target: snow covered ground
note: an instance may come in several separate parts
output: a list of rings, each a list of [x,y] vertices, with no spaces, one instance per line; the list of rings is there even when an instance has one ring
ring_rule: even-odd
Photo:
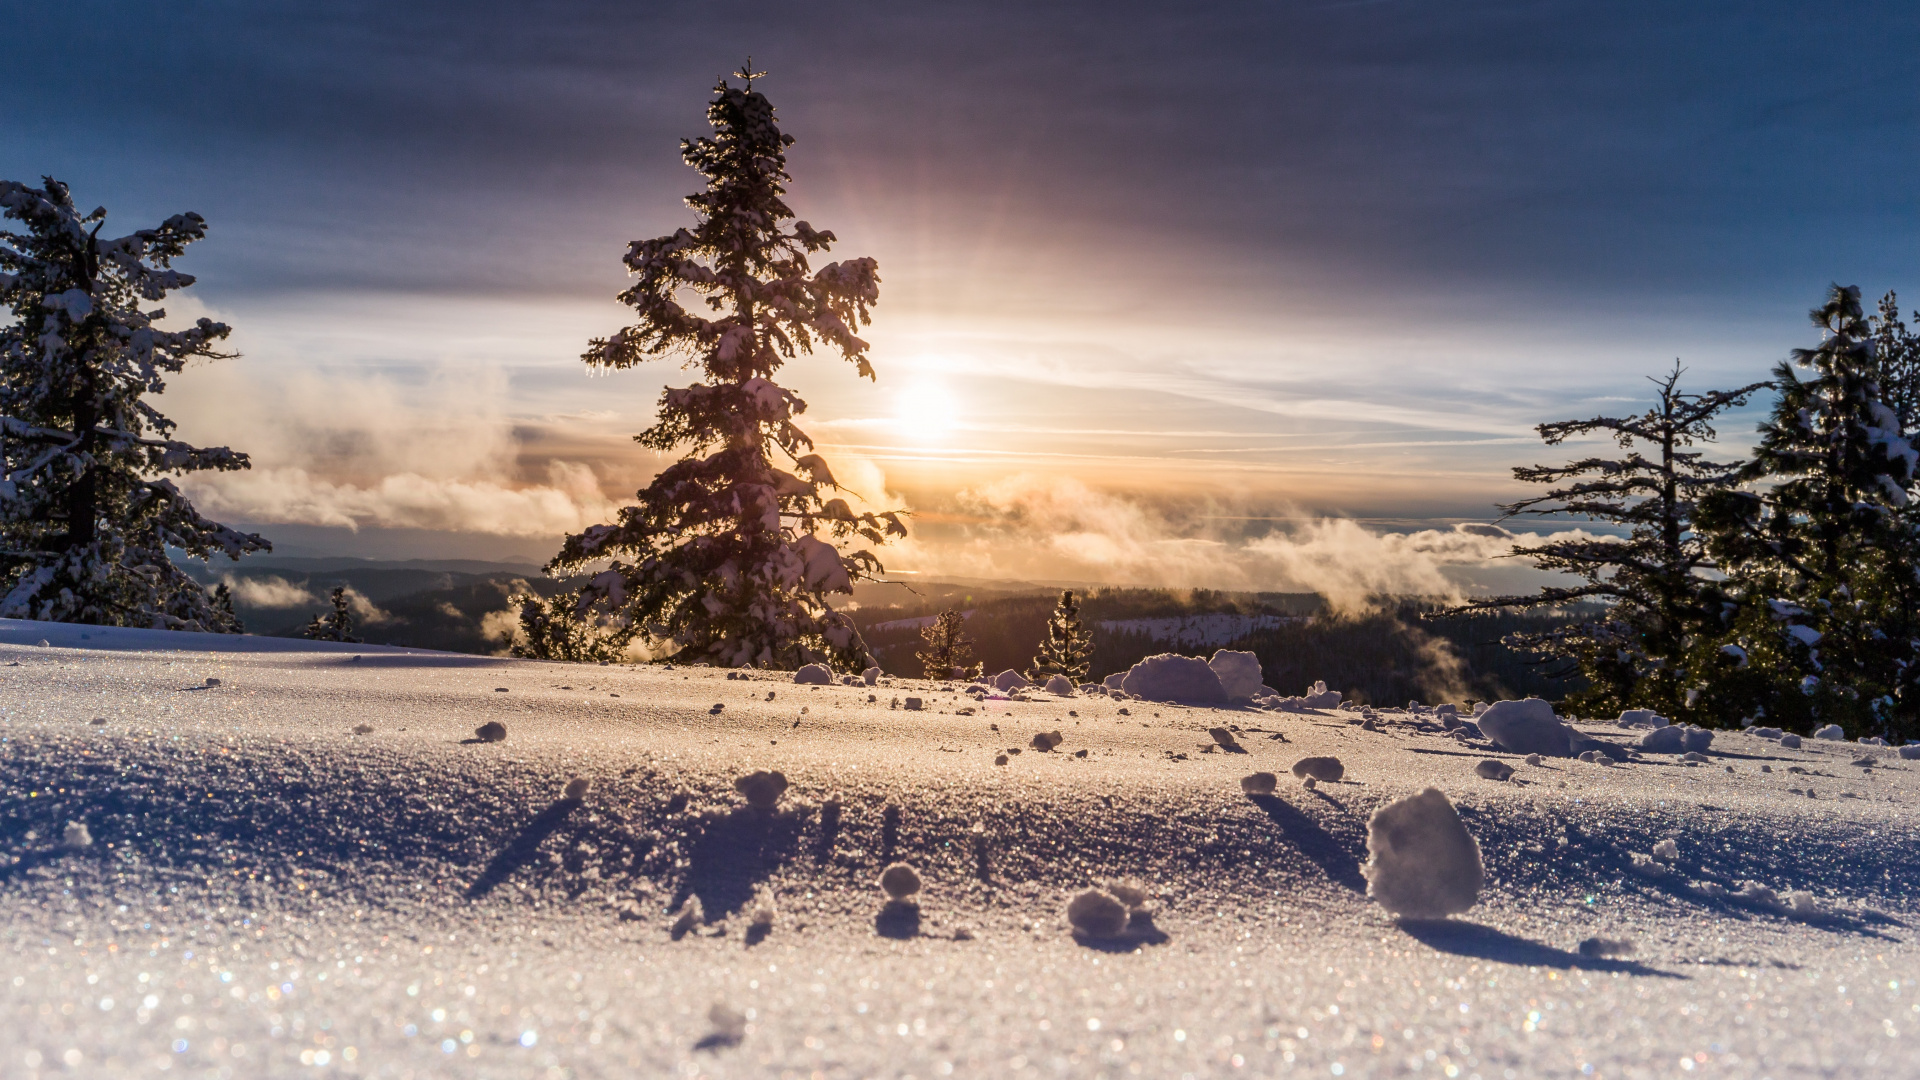
[[[821,688],[713,671],[584,667],[388,649],[1,623],[0,1076],[975,1077],[1913,1077],[1920,1055],[1918,771],[1887,750],[1720,734],[1705,764],[1660,757],[1623,767],[1483,753],[1391,719],[1372,732],[1337,714],[1277,714],[1078,699],[980,703],[926,683]],[[1449,794],[1484,853],[1488,882],[1477,907],[1449,923],[1398,925],[1364,896],[1365,822],[1374,807],[1433,785]],[[1154,929],[1118,942],[1077,942],[1064,919],[1071,892],[1114,875],[1148,884]],[[732,781],[754,769],[780,769],[793,783],[775,814],[747,810]],[[875,879],[891,860],[912,862],[925,880],[918,910],[886,909]],[[1819,913],[1703,894],[1751,884],[1812,894]],[[1339,757],[1345,779],[1305,789],[1287,768],[1309,754]],[[1281,775],[1274,796],[1243,795],[1239,780],[1256,769]],[[1207,752],[1213,726],[1235,727],[1245,753]],[[1590,937],[1632,942],[1631,956],[1583,956]],[[1506,783],[1474,775],[1486,756],[1516,768]],[[1024,748],[1054,728],[1065,738],[1051,754]],[[505,725],[504,742],[473,738],[486,721]],[[574,776],[593,782],[583,800],[561,797]]]

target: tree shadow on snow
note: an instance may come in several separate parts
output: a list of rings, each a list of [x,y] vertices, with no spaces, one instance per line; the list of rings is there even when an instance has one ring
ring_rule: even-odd
[[[804,820],[799,814],[740,808],[711,820],[690,847],[688,875],[677,892],[672,906],[677,907],[690,895],[699,897],[706,920],[722,919],[742,909],[752,900],[756,886],[798,853]]]
[[[1686,976],[1654,969],[1634,961],[1584,956],[1513,935],[1477,923],[1455,920],[1399,920],[1397,924],[1403,932],[1435,950],[1466,957],[1522,966],[1588,970],[1682,979]]]
[[[530,822],[491,860],[481,875],[467,890],[467,899],[477,899],[483,897],[507,879],[510,875],[533,859],[541,845],[582,802],[576,799],[561,799],[553,803]]]
[[[1318,866],[1335,882],[1355,892],[1364,894],[1367,888],[1356,858],[1341,841],[1307,815],[1283,799],[1270,795],[1248,795],[1249,800],[1262,809],[1279,828],[1287,841]]]

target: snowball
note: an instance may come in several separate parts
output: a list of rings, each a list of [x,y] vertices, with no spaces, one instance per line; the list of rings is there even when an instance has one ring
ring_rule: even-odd
[[[563,794],[564,799],[571,801],[578,801],[583,800],[590,790],[591,782],[588,778],[577,776],[570,779],[565,786]]]
[[[714,1030],[709,1038],[730,1043],[736,1043],[743,1039],[746,1031],[747,1019],[744,1014],[722,1003],[717,1003],[709,1009],[708,1018]]]
[[[1685,750],[1692,752],[1703,752],[1709,748],[1714,738],[1714,733],[1710,730],[1688,725],[1682,734],[1682,744]]]
[[[1110,938],[1122,934],[1127,927],[1129,916],[1128,908],[1121,900],[1106,892],[1096,888],[1088,888],[1072,898],[1068,904],[1067,916],[1076,933],[1095,938]]]
[[[1478,847],[1444,793],[1430,787],[1418,794],[1377,809],[1368,821],[1368,861],[1361,869],[1368,882],[1368,895],[1397,916],[1413,919],[1443,918],[1470,909],[1485,878]]]
[[[1652,847],[1652,856],[1663,863],[1672,863],[1678,860],[1679,852],[1676,840],[1671,837],[1660,841]]]
[[[1048,679],[1045,685],[1046,692],[1059,696],[1072,696],[1075,692],[1075,686],[1072,681],[1063,675],[1055,674]]]
[[[1243,751],[1244,749],[1237,741],[1233,733],[1225,727],[1214,727],[1208,729],[1208,733],[1217,745],[1229,751]]]
[[[506,740],[507,730],[503,723],[496,721],[490,721],[475,729],[475,736],[483,742],[497,742]]]
[[[1477,718],[1483,715],[1490,707],[1487,702],[1475,702],[1473,706],[1473,716]]]
[[[1049,752],[1065,740],[1059,730],[1035,734],[1030,742],[1030,746],[1034,749],[1041,752]]]
[[[1814,730],[1813,737],[1819,739],[1833,741],[1844,741],[1845,737],[1844,731],[1839,724],[1829,724]]]
[[[1316,780],[1332,782],[1341,780],[1344,775],[1344,766],[1338,758],[1327,756],[1301,758],[1292,767],[1292,773],[1298,778],[1309,777]]]
[[[1628,940],[1597,937],[1588,937],[1579,943],[1577,950],[1582,957],[1599,958],[1631,955],[1635,950],[1635,944]]]
[[[795,672],[793,683],[800,684],[830,685],[833,681],[831,670],[823,664],[814,663],[802,666]]]
[[[901,901],[919,892],[922,887],[922,880],[916,871],[908,864],[896,862],[890,865],[884,870],[879,879],[879,885],[891,901]]]
[[[1154,701],[1224,704],[1228,698],[1219,678],[1204,660],[1167,653],[1148,657],[1135,665],[1126,673],[1121,687],[1129,696]]]
[[[1018,672],[1012,669],[1008,669],[995,676],[990,681],[991,685],[1003,692],[1027,687],[1031,685],[1030,681]]]
[[[1536,753],[1526,755],[1525,762],[1531,766],[1541,766],[1544,760],[1540,754]]]
[[[93,842],[88,826],[83,822],[75,821],[68,821],[64,827],[62,843],[65,848],[75,850],[86,848],[91,846]]]
[[[781,772],[761,770],[737,778],[734,784],[736,791],[745,797],[750,807],[760,810],[770,810],[775,807],[788,787],[788,781]]]
[[[1215,652],[1208,664],[1216,675],[1229,699],[1251,699],[1259,695],[1263,687],[1260,664],[1254,653],[1243,651],[1231,651],[1223,649]]]
[[[1277,777],[1271,772],[1256,772],[1242,779],[1240,783],[1244,793],[1251,795],[1271,795],[1277,787]]]
[[[870,686],[874,686],[882,673],[881,669],[877,666],[871,666],[862,671],[861,678],[865,685]]]
[[[1486,759],[1479,762],[1475,767],[1476,774],[1483,778],[1499,781],[1504,781],[1510,778],[1513,773],[1512,767],[1504,762],[1493,759]]]
[[[1149,898],[1149,891],[1143,884],[1127,879],[1116,879],[1105,882],[1104,890],[1131,910],[1143,908]]]
[[[1780,745],[1784,748],[1800,748],[1802,744],[1802,738],[1796,734],[1784,734],[1780,740]]]
[[[1571,757],[1569,730],[1554,714],[1550,703],[1537,697],[1517,701],[1507,700],[1495,703],[1477,717],[1476,723],[1482,733],[1503,749],[1518,754],[1538,753],[1555,757]]]
[[[919,697],[908,697],[904,699],[902,707],[909,711],[918,711],[922,709],[924,704],[923,699]]]

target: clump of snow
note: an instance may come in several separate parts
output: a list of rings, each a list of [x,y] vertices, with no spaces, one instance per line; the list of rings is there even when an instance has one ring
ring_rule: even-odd
[[[1143,909],[1150,897],[1150,892],[1144,884],[1128,879],[1113,879],[1104,884],[1105,891],[1121,902],[1131,911]]]
[[[903,901],[919,892],[922,887],[922,880],[915,869],[906,863],[896,862],[885,868],[879,879],[879,885],[890,901]]]
[[[905,697],[902,707],[906,710],[911,711],[918,711],[922,709],[924,705],[923,699],[916,696]]]
[[[1633,941],[1622,939],[1612,939],[1595,936],[1584,939],[1576,948],[1581,956],[1591,958],[1601,958],[1631,955],[1636,950]]]
[[[1920,760],[1920,744],[1910,743],[1899,747],[1897,752],[1902,759],[1909,760]]]
[[[680,914],[670,928],[670,935],[676,940],[682,937],[704,921],[703,910],[699,896],[690,896],[683,907]]]
[[[997,766],[1006,766],[1009,762],[1009,758],[1007,754],[1003,753],[998,753],[995,758],[994,763]]]
[[[1670,724],[1669,720],[1651,710],[1635,710],[1623,710],[1617,721],[1617,726],[1624,728],[1642,727],[1653,728],[1663,728]]]
[[[1260,663],[1253,652],[1223,650],[1216,651],[1208,663],[1218,678],[1228,698],[1250,700],[1261,694],[1263,687]]]
[[[788,782],[784,775],[777,771],[760,770],[737,778],[733,786],[747,801],[749,806],[757,810],[772,810],[783,796],[788,786]]]
[[[777,917],[777,910],[772,894],[763,888],[756,893],[754,904],[750,914],[748,935],[753,939],[762,939],[771,932]]]
[[[1031,685],[1030,681],[1018,672],[1012,669],[1008,669],[995,676],[990,681],[991,685],[1003,692],[1025,688]]]
[[[1531,753],[1526,756],[1525,760],[1526,764],[1537,767],[1543,765],[1544,759],[1539,753]]]
[[[1326,756],[1314,756],[1301,759],[1292,766],[1292,774],[1298,778],[1311,778],[1318,781],[1332,782],[1341,780],[1344,775],[1344,764],[1336,757]]]
[[[1800,736],[1796,734],[1784,734],[1780,740],[1780,745],[1784,748],[1800,748],[1802,745],[1802,740]]]
[[[1307,776],[1302,781],[1302,787],[1308,790],[1313,790],[1317,785],[1317,780],[1311,776]]]
[[[1148,657],[1133,666],[1123,678],[1122,689],[1131,697],[1154,701],[1223,704],[1228,700],[1220,679],[1206,662],[1197,658],[1168,653]]]
[[[1504,762],[1494,759],[1486,759],[1479,762],[1475,767],[1475,771],[1478,776],[1491,780],[1502,781],[1508,780],[1513,774],[1513,768]]]
[[[1039,733],[1033,736],[1030,742],[1030,746],[1037,751],[1044,752],[1050,752],[1064,741],[1064,736],[1056,729],[1055,731]]]
[[[1707,763],[1711,759],[1706,755],[1696,751],[1687,751],[1681,755],[1681,760],[1696,763]]]
[[[497,742],[504,741],[507,736],[507,729],[503,723],[496,721],[490,721],[475,729],[475,737],[484,742]]]
[[[881,670],[878,666],[870,666],[863,671],[860,676],[865,685],[870,686],[876,685],[878,678],[883,674]]]
[[[1845,741],[1845,731],[1837,724],[1829,724],[1819,728],[1813,732],[1813,738],[1831,741]]]
[[[1678,860],[1679,854],[1677,842],[1674,838],[1667,838],[1656,843],[1652,849],[1652,857],[1664,863],[1672,863]]]
[[[1785,903],[1786,908],[1794,917],[1807,920],[1818,920],[1826,917],[1828,913],[1809,891],[1797,890],[1789,893]]]
[[[1476,719],[1484,714],[1490,707],[1487,702],[1475,702],[1473,705],[1473,715]]]
[[[1438,789],[1428,788],[1418,794],[1383,806],[1374,812],[1368,823],[1368,861],[1361,869],[1368,881],[1368,895],[1397,916],[1413,919],[1436,919],[1463,912],[1473,907],[1485,876],[1477,843],[1467,831],[1450,801]]]
[[[1784,732],[1780,728],[1766,727],[1752,727],[1747,729],[1749,734],[1766,739],[1777,740],[1783,737]]]
[[[1477,717],[1475,722],[1482,733],[1508,752],[1521,754],[1538,753],[1546,756],[1571,757],[1571,732],[1555,715],[1550,703],[1537,697],[1522,700],[1505,700],[1495,703]]]
[[[63,832],[62,845],[69,850],[78,850],[92,846],[93,840],[87,825],[83,822],[77,821],[67,821]]]
[[[1120,899],[1101,889],[1091,887],[1071,897],[1067,909],[1068,920],[1076,933],[1092,938],[1113,938],[1125,932],[1129,919],[1129,908]]]
[[[369,724],[362,723],[356,724],[352,730],[353,734],[360,735],[370,734],[375,730],[373,726]],[[95,723],[104,723],[104,720],[96,720]]]
[[[713,1030],[701,1042],[711,1045],[737,1045],[746,1035],[747,1019],[743,1013],[722,1003],[717,1003],[709,1009],[708,1018]]]
[[[794,674],[793,683],[807,685],[829,685],[833,683],[833,676],[831,670],[823,664],[814,663],[801,666]]]
[[[591,781],[585,777],[575,776],[566,784],[563,793],[563,799],[570,801],[580,801],[585,798],[591,788]]]
[[[1302,700],[1305,708],[1319,710],[1330,710],[1340,707],[1343,696],[1340,691],[1328,689],[1323,679],[1315,682]]]
[[[1245,777],[1240,781],[1243,792],[1249,795],[1270,795],[1275,791],[1277,784],[1277,777],[1272,772],[1256,772]]]
[[[1224,727],[1213,727],[1208,729],[1208,733],[1217,745],[1230,752],[1244,752],[1244,748],[1239,744],[1232,731]]]
[[[1678,725],[1652,730],[1635,742],[1636,747],[1647,752],[1660,753],[1704,752],[1710,746],[1714,736],[1712,731],[1689,725]]]
[[[1072,696],[1076,690],[1075,684],[1064,675],[1054,674],[1047,681],[1044,688],[1046,692],[1059,696]]]
[[[1100,685],[1109,690],[1121,690],[1127,672],[1117,672],[1104,677]]]

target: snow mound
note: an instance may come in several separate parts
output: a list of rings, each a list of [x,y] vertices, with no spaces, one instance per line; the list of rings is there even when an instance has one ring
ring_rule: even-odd
[[[1326,710],[1337,708],[1344,697],[1340,691],[1328,689],[1324,681],[1316,681],[1303,698],[1303,704],[1307,709]]]
[[[1104,678],[1100,685],[1109,690],[1121,690],[1127,672],[1118,672],[1109,675]]]
[[[490,721],[475,729],[475,736],[482,742],[497,742],[504,741],[508,735],[505,725],[497,721]]]
[[[1318,781],[1331,782],[1342,780],[1344,773],[1344,765],[1337,757],[1317,756],[1300,759],[1292,767],[1292,773],[1298,778],[1310,777]]]
[[[1075,692],[1076,688],[1072,680],[1063,675],[1055,674],[1048,678],[1044,688],[1046,692],[1059,696],[1072,696]]]
[[[1920,760],[1920,744],[1911,743],[1899,747],[1897,752],[1902,759],[1911,760]]]
[[[870,666],[861,673],[861,678],[865,685],[870,686],[876,685],[878,679],[883,673],[881,669],[877,666]]]
[[[1512,753],[1521,754],[1539,753],[1546,756],[1559,757],[1572,756],[1570,731],[1554,714],[1550,703],[1537,697],[1521,700],[1505,700],[1492,704],[1475,721],[1481,732],[1502,748]]]
[[[1671,721],[1650,710],[1624,710],[1617,719],[1617,726],[1624,728],[1644,727],[1659,729],[1669,725]]]
[[[802,666],[795,673],[793,679],[794,684],[811,685],[829,685],[833,683],[833,676],[830,669],[824,665],[815,663]]]
[[[750,807],[759,810],[771,810],[776,806],[788,787],[788,781],[781,772],[760,770],[740,777],[734,783],[735,790],[746,799]]]
[[[1271,795],[1277,787],[1277,777],[1271,772],[1257,772],[1243,778],[1240,782],[1243,792],[1249,795]]]
[[[1206,662],[1199,659],[1170,653],[1151,656],[1134,665],[1122,680],[1122,688],[1129,696],[1153,701],[1222,704],[1228,700],[1220,679]]]
[[[1784,734],[1780,740],[1780,745],[1784,748],[1800,748],[1802,744],[1802,738],[1796,734]]]
[[[1254,653],[1245,651],[1231,651],[1223,649],[1215,652],[1208,664],[1218,678],[1229,699],[1251,699],[1260,695],[1263,688],[1260,663]]]
[[[585,777],[575,776],[569,780],[563,791],[563,800],[577,802],[583,800],[589,792],[591,787],[591,781]]]
[[[1482,778],[1499,781],[1504,781],[1510,778],[1513,773],[1512,767],[1504,762],[1493,759],[1486,759],[1479,762],[1475,767],[1476,774]]]
[[[1067,910],[1067,917],[1075,932],[1091,938],[1113,938],[1125,932],[1129,919],[1128,907],[1120,900],[1102,889],[1088,888],[1070,899]]]
[[[1819,728],[1813,732],[1813,738],[1831,741],[1845,741],[1844,731],[1839,724],[1829,724]]]
[[[1368,823],[1368,861],[1361,869],[1368,882],[1368,896],[1399,917],[1411,919],[1438,919],[1469,910],[1474,904],[1485,877],[1479,849],[1444,793],[1429,787],[1418,794],[1383,806],[1374,812]]]
[[[1702,753],[1709,747],[1713,739],[1713,732],[1690,725],[1680,725],[1653,730],[1642,736],[1635,744],[1639,749],[1654,753]]]
[[[918,874],[910,865],[896,862],[890,865],[884,870],[879,880],[879,885],[891,901],[902,901],[919,892],[922,886],[922,880]]]
[[[995,688],[1003,692],[1027,687],[1031,685],[1030,681],[1016,671],[1008,669],[990,679],[990,684]]]

